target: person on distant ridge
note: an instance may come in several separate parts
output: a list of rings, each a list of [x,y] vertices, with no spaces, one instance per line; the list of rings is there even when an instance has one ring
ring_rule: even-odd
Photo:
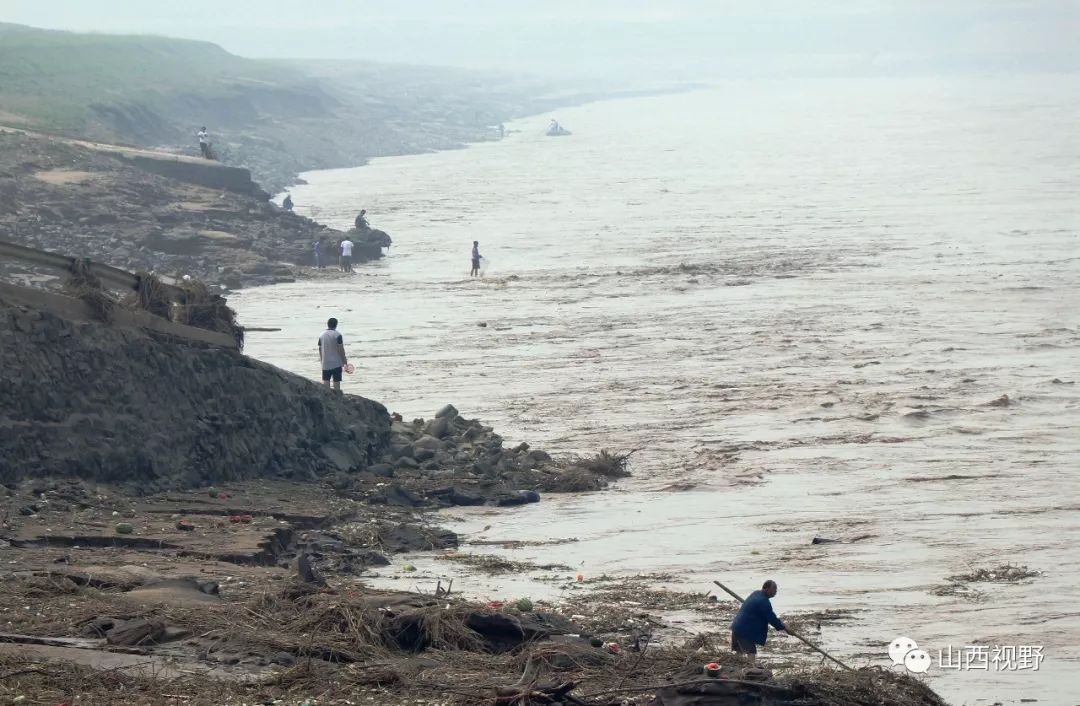
[[[355,220],[355,228],[360,231],[365,231],[369,229],[369,225],[366,219],[366,210],[362,209],[358,215]]]
[[[287,194],[284,199],[282,203],[282,207],[289,212],[293,211],[294,204],[291,195]]]
[[[212,155],[206,126],[202,126],[198,132],[199,147],[203,157],[206,159],[212,159]]]

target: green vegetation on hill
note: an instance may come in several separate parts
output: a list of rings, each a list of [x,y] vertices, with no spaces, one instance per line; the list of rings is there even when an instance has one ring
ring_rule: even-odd
[[[4,23],[0,28],[0,109],[9,123],[20,122],[29,127],[86,137],[123,138],[124,124],[115,124],[118,106],[137,113],[140,106],[147,114],[142,117],[153,125],[156,111],[168,109],[176,97],[187,93],[223,96],[247,86],[267,86],[283,80],[300,81],[303,75],[272,64],[238,57],[211,43],[150,36],[87,34],[33,29]],[[145,136],[136,131],[128,140],[138,142]],[[156,131],[168,133],[168,126],[158,123]]]

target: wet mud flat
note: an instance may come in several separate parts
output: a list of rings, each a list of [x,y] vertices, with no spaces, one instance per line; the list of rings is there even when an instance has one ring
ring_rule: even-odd
[[[521,599],[506,603],[465,600],[452,586],[453,568],[434,590],[379,590],[370,584],[381,575],[413,573],[400,549],[439,549],[452,558],[463,539],[435,526],[417,511],[357,498],[355,485],[343,493],[329,483],[247,482],[141,496],[117,487],[67,480],[27,482],[3,492],[0,561],[0,697],[21,703],[238,704],[242,703],[513,704],[867,704],[836,695],[862,689],[880,704],[943,704],[918,681],[873,668],[847,673],[802,667],[782,650],[759,665],[731,654],[724,631],[683,636],[665,629],[656,612],[676,609],[698,614],[713,626],[730,622],[733,606],[714,597],[657,589],[657,575],[629,581],[603,577],[580,582],[591,588],[571,604]],[[703,665],[717,661],[723,666],[711,677]]]

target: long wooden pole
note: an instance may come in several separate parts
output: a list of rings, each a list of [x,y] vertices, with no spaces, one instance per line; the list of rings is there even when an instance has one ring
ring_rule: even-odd
[[[854,671],[854,669],[826,652],[821,648],[809,640],[788,629],[787,628],[786,632],[804,643],[830,660],[834,662],[847,670]],[[744,599],[718,581],[713,582],[740,603],[744,603]]]

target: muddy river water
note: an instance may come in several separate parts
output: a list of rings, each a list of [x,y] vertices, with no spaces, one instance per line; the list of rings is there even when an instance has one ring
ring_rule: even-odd
[[[1080,704],[1080,211],[1080,80],[1048,76],[1028,79],[892,80],[733,83],[683,95],[602,102],[556,113],[571,137],[546,138],[547,114],[509,124],[507,139],[452,152],[378,160],[361,168],[313,172],[291,193],[299,211],[335,227],[347,227],[360,207],[395,239],[388,257],[353,274],[246,291],[232,298],[247,325],[281,326],[282,332],[251,334],[247,353],[306,376],[319,374],[314,343],[328,316],[336,316],[359,372],[346,380],[347,391],[380,400],[406,417],[429,416],[446,402],[495,426],[509,441],[563,453],[635,449],[633,476],[606,493],[547,498],[524,509],[454,511],[440,522],[473,538],[579,541],[514,549],[474,547],[520,560],[571,564],[585,575],[667,572],[672,587],[706,592],[716,578],[746,593],[769,577],[779,581],[778,613],[841,608],[850,618],[821,628],[824,646],[850,662],[889,665],[885,646],[899,634],[912,638],[934,658],[926,679],[954,703]],[[966,646],[1042,648],[1038,670],[991,661],[987,668],[947,669],[938,660]],[[465,576],[454,585],[476,596],[557,595],[564,589],[528,575]],[[971,584],[960,595],[936,595],[952,576],[1011,562],[1043,573],[1025,582]],[[472,240],[488,260],[483,278],[467,277]],[[419,556],[417,567],[453,576],[454,566],[431,567]],[[811,545],[814,536],[859,541]]]

